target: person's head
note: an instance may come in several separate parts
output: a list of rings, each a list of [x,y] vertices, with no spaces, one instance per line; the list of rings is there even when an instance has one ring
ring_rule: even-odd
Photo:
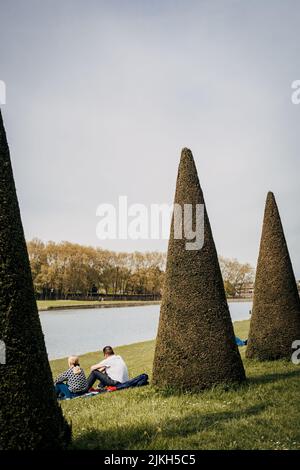
[[[70,356],[68,359],[68,364],[70,368],[72,367],[79,366],[79,357],[77,356]]]
[[[114,352],[111,346],[105,346],[103,349],[103,353],[105,358],[109,357],[110,356],[114,355]]]

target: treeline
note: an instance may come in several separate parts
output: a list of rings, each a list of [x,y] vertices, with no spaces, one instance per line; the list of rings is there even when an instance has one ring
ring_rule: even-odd
[[[33,239],[27,243],[34,285],[37,296],[41,298],[49,298],[51,294],[56,298],[66,298],[72,295],[90,296],[91,294],[130,295],[160,295],[163,287],[166,258],[166,254],[159,252],[149,252],[143,253],[139,252],[129,253],[116,252],[67,242],[56,243],[52,242],[45,243],[37,239]],[[242,264],[235,260],[219,257],[226,292],[229,297],[242,296],[247,286],[253,282],[254,270],[249,264]]]
[[[166,254],[158,252],[151,252],[117,253],[112,251],[66,242],[57,243],[53,242],[44,243],[36,238],[27,243],[34,285],[37,296],[48,297],[53,293],[58,298],[66,298],[71,295],[80,294],[84,296],[89,296],[93,293],[104,294],[145,294],[160,295],[163,282]]]

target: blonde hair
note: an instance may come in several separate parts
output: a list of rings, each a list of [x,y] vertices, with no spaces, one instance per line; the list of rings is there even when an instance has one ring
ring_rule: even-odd
[[[69,367],[71,367],[78,366],[79,364],[79,357],[77,356],[70,356],[68,359],[68,363]]]
[[[81,369],[79,365],[79,357],[77,356],[71,356],[68,358],[68,362],[70,369],[72,366],[73,370],[74,375],[75,374],[79,374],[81,373]]]

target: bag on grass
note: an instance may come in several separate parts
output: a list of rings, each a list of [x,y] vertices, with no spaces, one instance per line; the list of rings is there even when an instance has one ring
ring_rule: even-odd
[[[133,387],[137,387],[147,385],[148,383],[148,375],[146,374],[142,374],[124,383],[120,384],[116,386],[117,390]]]

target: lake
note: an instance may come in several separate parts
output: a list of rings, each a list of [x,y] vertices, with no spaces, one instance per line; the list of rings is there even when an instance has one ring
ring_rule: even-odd
[[[45,339],[49,360],[65,357],[74,354],[79,355],[89,352],[100,350],[106,345],[118,346],[128,344],[154,339],[157,333],[160,305],[112,308],[106,308],[76,309],[40,312],[40,317]],[[249,319],[249,311],[252,307],[252,302],[230,302],[229,305],[231,316],[233,321]]]

